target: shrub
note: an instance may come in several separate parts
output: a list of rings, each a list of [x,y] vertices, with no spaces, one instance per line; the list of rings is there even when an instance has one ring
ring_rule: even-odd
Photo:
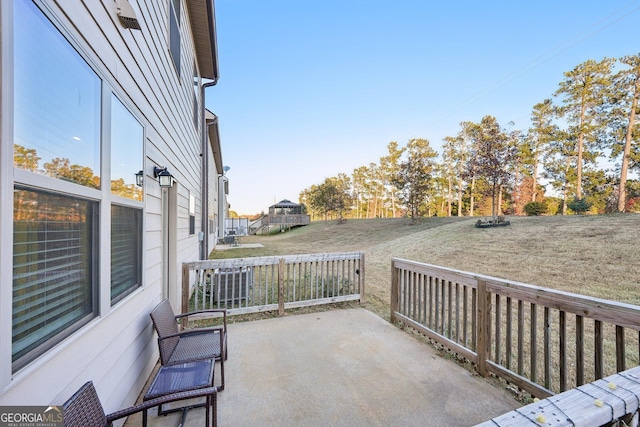
[[[591,207],[592,203],[588,202],[585,198],[579,199],[578,200],[577,198],[572,201],[567,203],[567,207],[568,207],[577,214],[583,214],[587,212]]]
[[[524,210],[527,216],[538,216],[547,213],[547,204],[544,202],[529,202],[524,206]]]

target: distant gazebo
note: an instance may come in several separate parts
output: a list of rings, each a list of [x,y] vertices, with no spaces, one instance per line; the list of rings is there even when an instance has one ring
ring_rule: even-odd
[[[267,220],[269,225],[274,225],[279,224],[284,227],[289,228],[294,226],[305,225],[309,224],[310,220],[310,216],[303,213],[304,209],[303,205],[297,204],[290,201],[290,200],[285,199],[269,207],[269,211]]]

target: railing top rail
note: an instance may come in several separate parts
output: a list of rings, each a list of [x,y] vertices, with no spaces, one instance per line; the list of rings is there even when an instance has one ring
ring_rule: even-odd
[[[479,274],[398,258],[392,258],[392,262],[399,268],[409,269],[424,274],[431,274],[451,281],[476,287],[479,280],[487,284],[487,291],[498,294],[568,312],[589,318],[593,318],[640,331],[640,307],[630,304],[609,300],[517,282]]]
[[[362,256],[363,252],[342,252],[340,253],[324,253],[308,254],[288,255],[268,256],[258,257],[236,258],[220,259],[206,260],[184,263],[192,270],[198,270],[222,268],[257,266],[274,265],[279,264],[280,260],[284,260],[284,264],[290,264],[308,262],[333,261],[358,259]]]

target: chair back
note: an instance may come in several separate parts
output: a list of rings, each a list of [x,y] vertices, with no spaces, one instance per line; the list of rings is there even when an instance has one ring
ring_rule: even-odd
[[[92,382],[88,381],[75,394],[64,403],[63,408],[63,421],[65,427],[108,427],[107,418],[96,391]]]
[[[167,339],[161,339],[164,337],[179,332],[178,326],[173,309],[172,308],[168,299],[165,299],[154,308],[150,315],[155,329],[158,335],[161,363],[164,364],[168,362],[179,341],[179,337],[175,337]]]

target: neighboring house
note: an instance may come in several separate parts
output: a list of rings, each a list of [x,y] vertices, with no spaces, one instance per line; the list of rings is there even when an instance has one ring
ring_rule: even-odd
[[[304,213],[305,209],[303,205],[294,203],[287,199],[285,199],[269,207],[269,213],[267,219],[267,223],[270,225],[280,224],[284,227],[291,227],[303,225],[308,225],[310,222],[310,216]]]
[[[205,87],[214,85],[218,77],[214,0],[87,0],[83,1],[5,0],[0,2],[1,31],[0,248],[0,405],[60,405],[87,380],[92,380],[108,413],[135,401],[158,358],[157,343],[148,313],[166,296],[179,312],[181,263],[205,258],[217,241],[218,205],[226,206],[226,192],[218,190],[222,161],[216,116],[204,114]],[[172,175],[174,182],[170,188],[160,188],[158,172]]]

